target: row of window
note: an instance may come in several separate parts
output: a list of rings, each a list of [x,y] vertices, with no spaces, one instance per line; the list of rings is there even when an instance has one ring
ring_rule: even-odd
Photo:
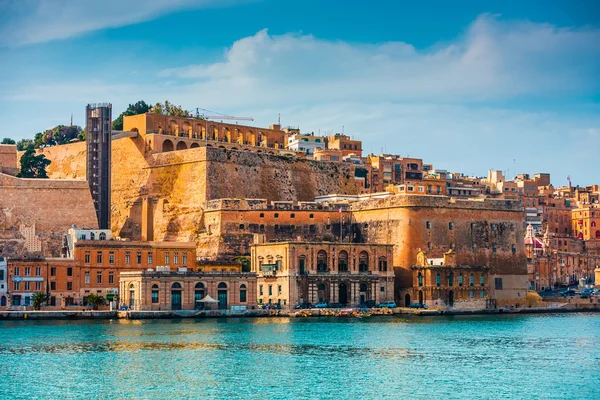
[[[96,272],[96,284],[102,284],[103,282],[103,271],[100,270]],[[86,284],[90,284],[91,282],[91,273],[87,270],[84,274],[84,283]],[[109,270],[108,275],[108,284],[114,284],[114,272]]]
[[[289,219],[290,218],[292,219],[295,218],[295,213],[290,213]],[[273,216],[275,218],[279,218],[279,213],[274,213]],[[265,214],[263,213],[261,213],[259,214],[260,218],[264,218],[265,216]],[[314,218],[314,214],[310,213],[312,214],[309,214],[309,218]]]
[[[96,251],[96,264],[103,264],[103,251]],[[109,264],[115,264],[115,251],[109,251],[108,256],[108,260]],[[164,264],[169,265],[171,262],[171,257],[170,252],[164,252]],[[178,265],[180,260],[180,256],[179,252],[173,252],[173,264]],[[91,254],[89,251],[85,251],[84,260],[85,264],[90,264],[91,260]],[[126,250],[125,255],[125,264],[131,264],[131,252]],[[147,264],[152,266],[153,262],[153,253],[148,251],[147,256]],[[186,266],[187,262],[187,252],[183,252],[181,255],[181,264]],[[138,251],[136,255],[136,264],[142,264],[142,252]]]
[[[268,285],[268,295],[271,296],[273,295],[273,285]],[[259,296],[264,296],[263,285],[259,285]],[[278,295],[281,295],[282,293],[282,285],[277,285],[277,291]]]
[[[446,277],[448,286],[454,286],[454,273],[450,272]],[[418,280],[418,286],[424,286],[424,276],[420,271],[417,276]],[[436,286],[441,286],[442,280],[441,274],[438,272],[436,275]],[[475,282],[475,276],[472,272],[469,276],[469,286],[474,286]],[[458,286],[463,286],[464,282],[463,281],[463,274],[458,274]],[[485,286],[485,275],[482,273],[479,280],[480,286]]]

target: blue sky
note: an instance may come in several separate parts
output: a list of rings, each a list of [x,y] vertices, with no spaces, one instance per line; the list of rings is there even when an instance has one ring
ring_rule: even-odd
[[[600,123],[600,6],[597,1],[466,1],[240,0],[146,0],[142,1],[0,0],[0,137],[24,138],[68,120],[72,112],[76,123],[82,125],[86,102],[113,102],[115,116],[129,104],[141,99],[153,103],[167,99],[188,109],[200,107],[228,114],[254,117],[256,125],[265,126],[275,122],[280,113],[283,125],[299,126],[304,131],[324,132],[341,131],[363,140],[366,152],[386,152],[421,158],[439,168],[483,176],[488,169],[534,173],[551,172],[554,185],[564,185],[568,174],[576,185],[599,183]]]

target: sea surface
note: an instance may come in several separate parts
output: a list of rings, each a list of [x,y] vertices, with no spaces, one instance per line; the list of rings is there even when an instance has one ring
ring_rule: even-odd
[[[329,398],[368,399],[600,399],[600,314],[573,314],[430,317],[375,317],[360,319],[319,318],[297,319],[286,318],[113,321],[0,321],[0,399],[139,398],[157,399],[196,398],[323,399]]]

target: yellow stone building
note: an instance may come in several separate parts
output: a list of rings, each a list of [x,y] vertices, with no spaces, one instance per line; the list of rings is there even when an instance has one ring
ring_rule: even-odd
[[[315,304],[320,302],[333,303],[349,306],[370,305],[394,300],[394,273],[392,265],[393,246],[382,244],[362,244],[327,242],[294,242],[260,243],[260,235],[251,249],[251,258],[252,270],[258,275],[258,302],[264,304],[277,303],[283,308],[291,308],[298,304],[305,303]]]

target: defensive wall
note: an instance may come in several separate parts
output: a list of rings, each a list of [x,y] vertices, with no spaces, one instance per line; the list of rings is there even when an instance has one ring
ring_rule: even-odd
[[[420,248],[429,258],[441,257],[444,253],[451,249],[456,253],[456,265],[490,266],[490,279],[494,282],[496,277],[502,278],[502,288],[497,290],[495,286],[491,284],[490,297],[495,298],[516,297],[524,295],[527,285],[527,273],[523,239],[522,206],[520,201],[484,199],[463,200],[442,196],[397,195],[381,199],[376,199],[352,203],[352,218],[361,227],[364,240],[370,243],[387,243],[394,244],[394,266],[396,267],[398,287],[408,287],[412,285],[409,268],[417,263],[416,256]]]
[[[11,175],[16,175],[19,171],[17,160],[17,152],[16,145],[0,144],[0,172]]]
[[[75,180],[33,179],[22,179],[0,173],[0,248],[2,256],[13,257],[19,257],[29,254],[35,254],[47,256],[59,256],[64,234],[73,224],[84,227],[97,228],[97,221],[94,207],[87,182]]]
[[[200,143],[199,147],[163,152],[154,152],[146,136],[114,140],[112,144],[112,204],[111,220],[113,235],[136,240],[157,240],[196,241],[204,229],[203,216],[207,201],[218,198],[264,198],[268,201],[312,201],[317,196],[334,192],[339,193],[356,194],[352,166],[339,163],[326,163],[300,158],[286,154],[239,150],[208,146],[210,141]],[[52,163],[48,169],[50,178],[85,178],[85,142],[39,149]]]

